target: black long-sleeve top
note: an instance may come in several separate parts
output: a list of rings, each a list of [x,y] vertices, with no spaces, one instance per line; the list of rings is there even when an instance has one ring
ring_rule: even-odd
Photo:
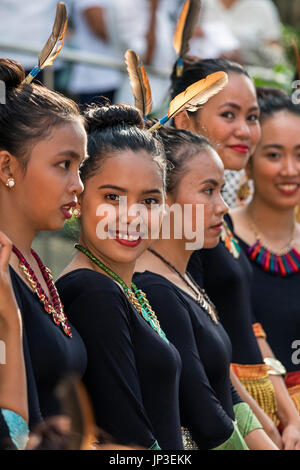
[[[261,323],[267,335],[267,340],[273,351],[276,358],[280,360],[288,372],[300,371],[300,272],[289,275],[285,277],[264,271],[255,261],[251,262],[253,269],[253,277],[251,285],[251,290],[253,309],[253,323],[257,322]],[[244,241],[237,237],[242,249],[246,254],[249,247]]]
[[[251,264],[242,249],[239,258],[235,259],[227,249],[221,240],[216,248],[210,249],[204,249],[195,251],[192,256],[188,265],[188,270],[197,283],[204,288],[216,307],[222,324],[229,336],[232,344],[232,362],[240,364],[259,364],[263,363],[262,355],[259,349],[257,341],[253,332],[252,323],[251,283],[253,274]],[[231,219],[227,214],[225,218],[231,230],[232,224]]]
[[[29,424],[30,430],[35,424],[48,417],[62,414],[62,409],[56,394],[56,388],[62,379],[70,374],[81,378],[86,367],[87,358],[84,343],[75,328],[71,324],[72,338],[66,336],[47,313],[38,298],[16,272],[10,267],[11,279],[18,305],[21,312],[23,327],[23,347],[27,381],[29,416]]]
[[[182,373],[180,383],[180,405],[182,425],[188,428],[199,449],[211,449],[225,442],[233,432],[232,420],[234,419],[233,404],[241,401],[236,392],[233,395],[233,390],[229,376],[229,370],[231,358],[231,346],[230,341],[224,329],[220,323],[216,325],[209,316],[193,298],[163,276],[149,271],[134,274],[134,281],[145,293],[160,322],[161,326],[169,339],[176,347],[181,355],[182,365]]]
[[[17,449],[12,440],[10,436],[9,428],[8,427],[0,409],[0,450],[15,450]]]
[[[80,333],[86,345],[88,357],[88,367],[83,378],[93,403],[97,425],[115,438],[118,443],[128,445],[137,445],[149,448],[157,441],[161,449],[183,449],[180,424],[179,403],[179,382],[181,367],[181,361],[178,351],[159,336],[129,302],[118,285],[104,274],[87,269],[78,269],[61,277],[56,283],[69,317]]]

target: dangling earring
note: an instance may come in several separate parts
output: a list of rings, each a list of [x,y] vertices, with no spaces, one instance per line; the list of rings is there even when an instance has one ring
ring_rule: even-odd
[[[80,207],[76,207],[73,211],[73,215],[77,218],[79,218],[81,216],[81,212]]]
[[[9,178],[8,179],[6,183],[6,186],[11,189],[12,188],[15,186],[15,182],[13,178],[11,177]]]
[[[249,184],[249,180],[248,180],[240,186],[237,193],[238,200],[242,203],[248,199],[250,195],[251,191],[250,185]]]

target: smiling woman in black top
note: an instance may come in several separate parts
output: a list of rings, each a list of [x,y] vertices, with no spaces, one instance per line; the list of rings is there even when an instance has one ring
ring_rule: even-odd
[[[89,128],[88,159],[82,166],[81,175],[85,185],[85,190],[80,200],[81,226],[79,252],[56,283],[69,317],[80,333],[86,345],[88,356],[88,365],[84,380],[92,400],[97,424],[120,444],[138,446],[150,449],[183,449],[180,423],[178,393],[181,364],[180,356],[174,346],[169,342],[144,297],[131,282],[136,259],[152,242],[150,238],[151,230],[159,227],[161,216],[157,206],[164,202],[165,157],[162,146],[152,135],[144,130],[143,118],[135,108],[127,105],[107,105],[100,107],[95,106],[87,110],[86,116]],[[137,203],[141,211],[143,223],[134,224],[137,214],[134,207]]]
[[[230,380],[231,343],[222,325],[218,319],[215,307],[206,295],[185,272],[188,261],[194,248],[199,246],[198,234],[203,233],[205,246],[210,249],[217,244],[222,229],[223,217],[227,209],[221,195],[221,190],[224,184],[224,172],[221,160],[206,139],[186,131],[166,128],[159,131],[162,138],[168,159],[173,167],[168,171],[167,203],[170,208],[176,204],[187,210],[187,204],[192,205],[194,214],[189,220],[190,226],[184,225],[181,239],[176,234],[173,223],[180,223],[171,217],[171,238],[165,238],[163,229],[161,237],[137,262],[135,280],[139,287],[145,291],[157,313],[158,317],[165,332],[180,352],[182,361],[182,376],[180,384],[180,405],[182,425],[187,427],[199,449],[242,449],[245,443],[233,423],[235,415],[250,448],[276,448],[260,427],[247,405],[241,401],[233,391]],[[254,419],[255,425],[244,430],[239,412],[244,409],[249,424]],[[200,222],[195,215],[197,205],[204,205],[204,218]],[[192,230],[197,230],[193,240],[189,239]],[[186,244],[192,241],[193,246],[189,249]]]

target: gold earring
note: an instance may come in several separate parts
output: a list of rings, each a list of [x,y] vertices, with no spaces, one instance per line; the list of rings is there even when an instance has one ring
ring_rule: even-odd
[[[79,207],[75,208],[73,211],[73,215],[77,218],[79,218],[81,215],[81,211]]]
[[[6,186],[11,189],[12,188],[15,186],[15,182],[13,178],[10,177],[10,179],[9,177],[6,183]]]
[[[250,189],[249,180],[246,181],[246,182],[242,184],[238,190],[237,195],[238,198],[240,202],[247,200],[250,195]]]

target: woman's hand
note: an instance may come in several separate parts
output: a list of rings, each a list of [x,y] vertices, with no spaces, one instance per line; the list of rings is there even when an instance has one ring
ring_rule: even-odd
[[[300,450],[300,418],[297,423],[293,423],[289,424],[285,427],[283,432],[282,435],[282,439],[284,446],[284,450]]]

